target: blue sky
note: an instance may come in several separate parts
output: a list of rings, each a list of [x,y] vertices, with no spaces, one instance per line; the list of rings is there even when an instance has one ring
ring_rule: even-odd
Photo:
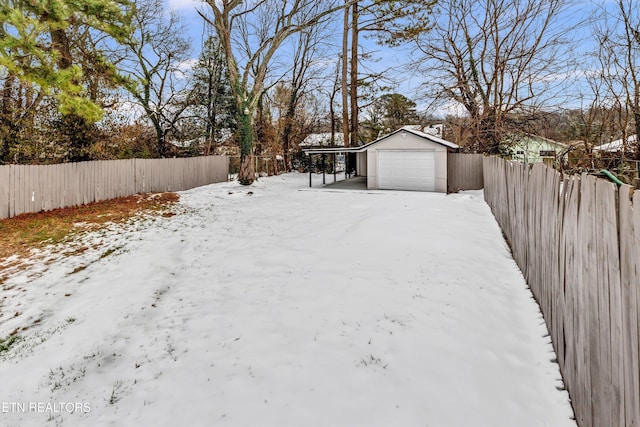
[[[192,42],[192,57],[197,58],[199,47],[203,38],[204,26],[203,21],[196,11],[199,8],[206,11],[210,10],[210,6],[202,1],[186,0],[167,0],[167,7],[177,12],[188,25],[189,31],[188,35]],[[402,64],[405,60],[407,48],[398,48],[392,49],[376,45],[374,42],[363,38],[361,43],[367,51],[374,51],[374,57],[378,60],[368,65],[376,71],[391,68],[391,71],[398,72],[398,64]],[[334,68],[341,45],[341,19],[335,22],[336,30],[329,32],[336,37],[332,39],[324,39],[328,46],[327,67]],[[417,80],[405,73],[399,73],[399,91],[410,97],[412,91],[414,92],[419,84]]]
[[[397,82],[396,91],[420,103],[418,93],[423,77],[416,76],[406,71],[403,67],[410,55],[411,47],[389,49],[378,46],[372,41],[363,40],[365,49],[377,51],[374,56],[378,61],[369,65],[377,71],[389,68],[391,73]],[[203,38],[204,24],[202,19],[197,13],[196,9],[210,10],[210,6],[202,0],[167,0],[167,7],[177,12],[186,22],[192,44],[191,58],[197,58],[199,47]],[[587,26],[579,30],[572,31],[570,37],[578,42],[572,53],[579,59],[578,68],[572,75],[573,83],[567,90],[577,92],[584,89],[584,79],[580,78],[590,69],[587,53],[594,48],[595,44],[591,35],[591,29]],[[599,8],[605,8],[614,4],[613,0],[596,2],[583,0],[575,2],[562,19],[562,24],[570,27],[583,20]],[[336,55],[339,54],[341,39],[341,20],[337,14],[336,19],[336,31],[333,32],[335,39],[328,39],[327,44],[331,46],[330,51],[336,52],[328,60],[328,65],[333,69],[336,59]],[[578,107],[580,102],[578,96],[573,96],[571,101],[574,107]],[[449,110],[440,110],[439,113],[456,111],[450,105]]]

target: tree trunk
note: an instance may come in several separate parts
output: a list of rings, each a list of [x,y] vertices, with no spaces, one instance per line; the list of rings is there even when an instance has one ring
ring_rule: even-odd
[[[349,22],[349,7],[345,6],[344,13],[343,39],[342,42],[342,71],[341,80],[342,102],[342,126],[344,138],[344,146],[349,148],[349,126],[348,91],[349,89],[347,76],[348,72],[348,44]],[[345,1],[346,4],[348,0]]]
[[[149,115],[152,119],[153,126],[156,133],[156,137],[157,153],[159,157],[165,157],[166,153],[166,145],[165,136],[161,126],[158,120],[153,119],[153,117]]]
[[[291,144],[291,135],[293,132],[293,126],[297,104],[298,90],[294,83],[292,86],[291,93],[288,101],[287,110],[285,116],[285,122],[282,135],[285,169],[289,172],[292,168],[289,151]]]
[[[351,29],[352,33],[351,56],[350,61],[351,65],[350,74],[350,96],[351,118],[350,137],[352,146],[358,145],[359,139],[358,131],[359,124],[358,117],[359,113],[358,106],[358,58],[359,36],[359,27],[358,29],[359,13],[358,3],[357,1],[353,3]]]
[[[5,79],[1,95],[0,106],[0,162],[8,162],[11,146],[17,143],[16,132],[17,131],[13,113],[14,109],[13,95],[14,83],[16,80],[15,75],[9,74]]]
[[[240,168],[238,176],[239,183],[243,185],[251,185],[255,180],[255,174],[253,162],[253,131],[252,117],[251,113],[247,114],[244,114],[244,106],[239,107],[239,126],[240,148]]]
[[[82,117],[76,114],[63,114],[59,123],[59,127],[61,132],[66,138],[69,144],[67,157],[69,161],[74,162],[85,161],[90,159],[90,155],[88,149],[95,140],[94,125]],[[70,44],[70,40],[64,30],[58,29],[50,31],[52,45],[59,54],[57,64],[60,70],[67,70],[73,66]],[[73,84],[80,84],[80,82],[74,81]]]
[[[285,123],[283,131],[282,139],[283,145],[283,150],[285,169],[287,171],[291,171],[292,168],[289,150],[290,150],[290,142],[292,130],[292,122],[293,118],[290,115],[288,111],[285,117]]]
[[[335,112],[334,103],[335,92],[333,92],[330,98],[329,110],[330,116],[330,122],[331,130],[330,128],[331,136],[331,145],[335,144],[336,122],[336,116]]]
[[[245,185],[251,185],[255,180],[255,175],[253,158],[254,157],[250,154],[243,155],[241,152],[240,163],[240,168],[238,176],[238,180],[240,184]]]
[[[636,105],[636,107],[633,112],[635,124],[636,138],[635,160],[640,162],[640,105]]]

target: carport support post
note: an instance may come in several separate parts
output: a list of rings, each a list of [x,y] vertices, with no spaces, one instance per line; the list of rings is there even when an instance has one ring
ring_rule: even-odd
[[[350,177],[349,170],[349,159],[348,152],[346,152],[345,154],[344,152],[345,162],[345,179],[347,179]]]
[[[334,182],[336,182],[336,153],[333,153],[333,172]]]
[[[311,189],[312,185],[312,156],[310,152],[308,155],[309,156],[308,161],[309,159],[309,186]]]
[[[323,185],[326,184],[325,179],[325,156],[326,156],[323,152],[322,157],[322,165],[323,181]]]

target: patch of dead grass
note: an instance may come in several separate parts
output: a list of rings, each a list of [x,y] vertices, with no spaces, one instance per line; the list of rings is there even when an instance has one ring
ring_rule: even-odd
[[[0,220],[0,234],[1,238],[0,253],[0,263],[12,256],[17,256],[19,260],[11,261],[12,267],[21,263],[20,259],[28,259],[33,249],[41,249],[48,245],[65,242],[80,233],[95,231],[103,227],[108,223],[124,223],[139,214],[148,214],[162,216],[167,216],[170,207],[179,200],[179,196],[174,193],[154,193],[152,194],[141,194],[74,207],[53,210],[45,212],[24,214],[13,218]],[[2,268],[8,268],[8,264],[4,263]],[[85,249],[74,249],[76,253]]]

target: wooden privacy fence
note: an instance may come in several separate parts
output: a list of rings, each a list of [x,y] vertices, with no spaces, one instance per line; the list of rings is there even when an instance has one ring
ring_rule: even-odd
[[[584,174],[580,176],[565,176],[539,163],[530,169],[521,164],[494,158],[484,158],[485,198],[511,245],[514,256],[541,308],[551,336],[566,386],[570,394],[578,423],[582,427],[616,427],[640,425],[639,309],[640,301],[640,193],[625,184],[618,189],[609,181]]]
[[[449,153],[447,157],[448,192],[455,192],[461,190],[478,190],[483,188],[483,154]]]
[[[162,159],[135,159],[70,163],[51,165],[16,165],[0,166],[0,219],[13,217],[20,214],[73,206],[146,192],[180,191],[212,183],[228,181],[228,158],[221,156]]]

